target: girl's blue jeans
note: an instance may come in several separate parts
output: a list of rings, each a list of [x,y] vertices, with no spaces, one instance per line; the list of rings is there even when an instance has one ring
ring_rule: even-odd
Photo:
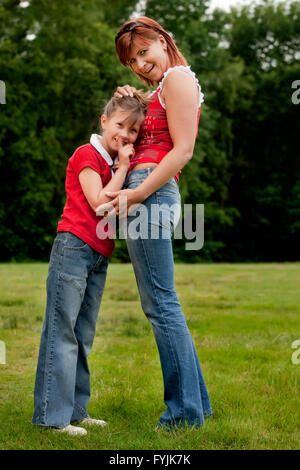
[[[204,418],[212,414],[211,404],[196,350],[177,296],[174,285],[174,265],[171,236],[178,217],[178,209],[180,214],[180,195],[177,184],[173,178],[165,185],[143,202],[139,210],[128,217],[122,229],[127,231],[127,244],[139,291],[143,311],[151,323],[158,349],[161,363],[164,385],[164,401],[167,407],[159,421],[159,427],[169,427],[183,425],[193,425],[197,427],[204,424]],[[124,188],[133,189],[140,185],[153,169],[134,170],[125,181]],[[139,229],[141,236],[136,236]]]
[[[45,317],[41,337],[35,385],[33,424],[62,428],[74,421],[81,421],[88,416],[86,407],[90,397],[90,377],[87,356],[91,350],[95,334],[97,319],[106,278],[108,259],[94,250],[79,238],[69,232],[59,232],[56,237],[51,252],[47,282],[47,301]]]

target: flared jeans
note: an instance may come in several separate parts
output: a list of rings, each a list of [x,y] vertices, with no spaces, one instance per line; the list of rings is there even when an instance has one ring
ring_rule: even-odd
[[[44,322],[41,337],[35,384],[33,424],[61,428],[67,426],[72,421],[80,422],[89,415],[86,408],[90,398],[90,376],[87,357],[91,350],[95,334],[97,319],[106,278],[108,259],[94,250],[82,240],[69,232],[58,232],[53,245],[50,260],[47,281],[47,302]]]
[[[168,427],[186,425],[191,425],[198,427],[204,424],[204,419],[212,414],[211,404],[196,350],[176,293],[174,285],[174,263],[171,237],[180,215],[180,195],[176,181],[172,178],[170,181],[144,201],[123,223],[128,250],[134,270],[141,301],[142,308],[152,327],[159,353],[162,370],[164,386],[164,401],[167,407],[159,421],[159,427]],[[124,188],[133,189],[140,185],[153,169],[134,170],[125,181]]]

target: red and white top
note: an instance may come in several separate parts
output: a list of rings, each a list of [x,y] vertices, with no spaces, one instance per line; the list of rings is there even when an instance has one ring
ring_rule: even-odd
[[[90,167],[100,175],[103,187],[107,185],[112,176],[112,169],[113,161],[101,144],[101,137],[93,134],[89,143],[78,147],[68,162],[65,185],[67,198],[60,221],[58,223],[57,232],[64,231],[69,231],[78,237],[95,250],[108,258],[112,255],[115,244],[114,240],[111,236],[111,230],[107,225],[107,237],[103,232],[99,238],[98,222],[103,218],[97,216],[90,206],[83,192],[79,179],[80,172],[86,167]]]
[[[135,155],[131,158],[129,172],[138,164],[152,162],[159,163],[173,147],[173,143],[169,132],[166,111],[160,96],[164,83],[165,79],[169,73],[176,69],[182,70],[193,77],[198,87],[199,92],[198,111],[197,132],[198,134],[198,125],[200,114],[200,110],[204,95],[201,91],[201,87],[194,73],[190,69],[190,67],[180,66],[176,66],[168,69],[164,74],[163,78],[159,84],[157,90],[152,94],[153,99],[148,107],[144,122],[135,146]],[[175,177],[176,181],[178,181],[180,172]]]

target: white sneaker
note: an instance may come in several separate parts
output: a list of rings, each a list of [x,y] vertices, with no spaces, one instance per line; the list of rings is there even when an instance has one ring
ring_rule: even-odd
[[[81,424],[85,424],[91,426],[89,425],[94,425],[102,427],[106,426],[108,424],[103,420],[94,419],[92,418],[88,417],[84,419],[79,423]]]
[[[87,431],[83,428],[75,426],[74,426],[70,424],[62,428],[56,429],[54,430],[57,432],[62,432],[66,433],[70,435],[86,435],[87,433]]]

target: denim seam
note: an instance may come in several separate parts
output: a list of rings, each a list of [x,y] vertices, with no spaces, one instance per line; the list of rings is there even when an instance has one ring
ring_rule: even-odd
[[[174,190],[174,192],[168,191],[158,191],[157,194],[158,196],[162,196],[175,197],[177,196],[177,194]]]
[[[57,285],[55,302],[54,311],[51,330],[49,348],[49,360],[46,362],[49,364],[47,376],[47,384],[45,402],[45,409],[44,416],[46,422],[46,420],[47,408],[49,395],[51,387],[52,377],[53,359],[54,355],[55,343],[56,325],[57,313],[57,297],[59,286],[59,279],[57,279]]]
[[[83,299],[84,295],[84,290],[83,290],[78,282],[70,276],[68,276],[64,273],[63,272],[59,272],[58,274],[59,278],[67,282],[69,282],[74,285],[74,286],[79,292],[81,299]]]
[[[66,234],[65,241],[66,242],[64,246],[63,247],[63,252],[67,249],[73,251],[78,251],[83,250],[88,247],[90,246],[86,243],[79,237],[71,232],[63,232]],[[68,245],[68,241],[73,239],[74,241],[74,238],[79,240],[84,244],[80,246],[70,246]]]
[[[169,337],[169,341],[171,346],[172,353],[175,360],[175,363],[178,375],[180,387],[180,416],[183,417],[184,412],[183,399],[182,386],[180,378],[180,376],[176,360],[176,355],[172,347],[172,344]],[[159,197],[159,192],[156,192],[156,201],[158,205],[162,204]],[[175,197],[174,193],[173,196],[174,197]],[[171,237],[170,235],[170,239],[171,241]],[[180,419],[182,418],[177,418]]]
[[[94,274],[96,269],[106,260],[106,256],[105,258],[104,255],[100,254],[98,257],[97,261],[92,266],[92,267],[88,273],[87,281],[87,285],[90,277],[90,276]],[[84,305],[85,296],[84,294],[83,298],[80,311],[84,311],[91,306],[91,303],[85,303]],[[103,294],[103,292],[101,292],[98,296],[98,297],[93,298],[93,302],[97,302],[100,296],[101,298]]]
[[[85,244],[79,247],[73,247],[65,245],[65,247],[64,248],[69,250],[72,251],[78,251],[83,250],[87,247],[89,246],[86,242]]]
[[[74,404],[74,408],[76,408],[80,413],[83,417],[84,418],[89,416],[86,410],[82,407],[76,402]]]
[[[171,239],[173,234],[175,230],[175,217],[173,212],[173,219],[172,221],[170,216],[170,239]],[[164,204],[160,201],[159,196],[164,196],[165,194],[166,193],[161,193],[157,192],[157,201],[158,205],[162,205]],[[175,199],[175,203],[179,203],[180,205],[180,201],[177,200],[177,194],[170,194],[170,193],[166,195],[169,197],[173,196]]]
[[[162,310],[160,307],[160,304],[157,297],[156,292],[155,284],[154,284],[152,276],[148,256],[147,258],[147,253],[145,248],[143,238],[141,238],[143,249],[148,267],[151,279],[153,290],[155,292],[155,296],[158,307],[159,308],[166,327],[166,330],[170,347],[170,349],[172,352],[173,359],[177,372],[179,384],[180,404],[180,414],[182,417],[184,406],[183,408],[182,393],[182,386],[179,372],[178,367],[176,360],[176,355],[174,354],[174,350],[172,346],[172,341],[171,343],[169,330]],[[158,203],[158,199],[156,194],[155,195]]]
[[[53,319],[50,316],[51,324],[49,320],[49,342],[47,346],[47,350],[45,358],[45,363],[49,367],[45,367],[44,380],[44,398],[42,402],[43,404],[42,410],[42,414],[44,422],[46,422],[47,409],[48,403],[49,393],[51,384],[52,376],[52,370],[54,351],[55,334],[56,328],[55,329],[56,324],[57,312],[57,301],[59,286],[59,275],[57,272],[56,277],[56,290],[54,302],[53,315]],[[60,268],[62,261],[62,255],[60,261],[58,264],[58,268]]]
[[[88,276],[89,276],[94,273],[97,268],[102,264],[105,259],[104,255],[100,254],[99,255],[97,261],[95,262],[90,271],[88,274]]]

